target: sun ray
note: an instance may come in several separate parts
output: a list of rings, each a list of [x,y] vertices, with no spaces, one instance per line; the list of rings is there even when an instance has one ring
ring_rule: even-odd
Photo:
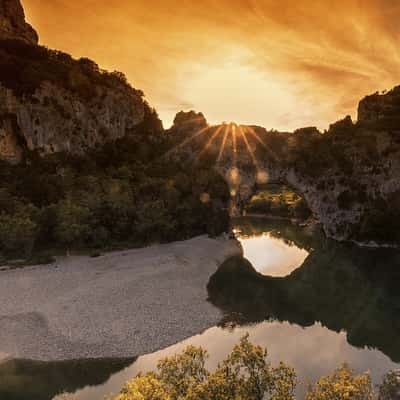
[[[212,135],[208,141],[205,145],[201,152],[200,152],[196,158],[196,163],[201,158],[203,154],[207,151],[218,135],[219,135],[223,128],[223,125],[220,125]]]
[[[175,146],[166,153],[166,156],[170,155],[170,154],[179,149],[183,147],[189,143],[197,137],[209,130],[211,127],[209,126],[207,126],[197,131],[192,135],[191,136]]]
[[[237,164],[237,140],[236,129],[236,125],[232,124],[231,124],[232,142],[233,161],[234,166],[238,165]]]
[[[253,163],[258,170],[258,164],[259,164],[256,158],[253,150],[252,150],[247,138],[241,126],[239,126],[238,129],[245,144],[249,154],[251,158]]]
[[[268,145],[261,139],[252,127],[247,126],[246,129],[247,133],[249,133],[262,145],[264,149],[266,149],[273,160],[276,160],[276,156],[275,155]]]
[[[221,161],[222,157],[225,147],[227,139],[229,132],[228,125],[225,125],[225,130],[223,140],[220,149],[219,154],[217,159],[217,163],[219,163]]]

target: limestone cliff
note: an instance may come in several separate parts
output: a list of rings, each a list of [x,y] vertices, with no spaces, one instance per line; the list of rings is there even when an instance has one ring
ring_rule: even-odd
[[[258,184],[274,181],[286,183],[302,194],[316,218],[321,224],[327,236],[338,240],[375,241],[385,243],[399,242],[398,227],[400,204],[400,122],[398,110],[398,88],[385,94],[368,97],[361,102],[359,110],[360,118],[356,124],[348,117],[332,125],[324,135],[314,128],[301,129],[293,133],[270,131],[254,126],[239,126],[234,124],[218,126],[209,126],[200,121],[197,126],[192,124],[189,129],[182,114],[170,132],[182,146],[176,146],[174,156],[195,162],[214,163],[216,168],[230,185],[232,197],[232,213],[239,213],[244,204],[257,190]],[[193,120],[194,113],[187,117]]]
[[[31,95],[16,96],[11,89],[0,86],[0,153],[3,159],[19,161],[24,149],[36,150],[41,154],[47,154],[64,151],[74,153],[80,153],[99,144],[125,136],[139,124],[143,122],[147,106],[140,95],[128,88],[122,90],[100,87],[95,87],[97,93],[88,100],[84,100],[75,93],[65,89],[54,83],[45,82]]]
[[[0,159],[19,162],[25,150],[36,151],[41,154],[47,154],[64,151],[74,153],[78,153],[129,134],[154,113],[145,100],[142,92],[131,87],[122,73],[102,71],[96,63],[88,59],[75,60],[67,54],[36,45],[38,37],[30,26],[24,22],[24,13],[19,1],[1,0],[0,7]]]
[[[33,44],[38,44],[38,36],[35,30],[26,22],[23,8],[19,0],[0,0],[0,39],[18,39]]]
[[[376,93],[366,97],[360,102],[358,110],[358,121],[362,123],[372,123],[393,121],[397,121],[397,126],[400,130],[400,85],[387,92],[382,94]]]

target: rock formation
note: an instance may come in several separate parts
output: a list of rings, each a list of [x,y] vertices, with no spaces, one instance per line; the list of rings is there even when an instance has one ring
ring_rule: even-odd
[[[358,110],[358,122],[369,123],[396,121],[397,123],[397,128],[400,129],[400,86],[397,86],[388,92],[383,94],[376,93],[366,97],[360,102]]]
[[[143,122],[147,106],[140,95],[128,88],[120,89],[107,88],[99,86],[94,87],[96,94],[88,101],[81,98],[75,93],[50,82],[44,82],[34,94],[20,97],[16,96],[12,90],[0,86],[0,153],[3,159],[14,161],[20,160],[24,149],[36,150],[43,154],[48,154],[64,151],[74,153],[80,153],[99,144],[125,136],[139,124]]]
[[[359,109],[359,122],[353,123],[350,116],[332,125],[324,135],[315,128],[304,128],[291,133],[270,131],[254,126],[240,126],[233,124],[218,126],[196,126],[188,128],[186,123],[175,124],[170,133],[181,141],[186,138],[185,146],[176,147],[175,156],[200,162],[215,163],[215,167],[230,185],[232,196],[232,213],[240,213],[245,203],[257,190],[258,184],[278,181],[289,185],[303,196],[315,217],[321,224],[327,236],[339,240],[398,242],[400,237],[394,233],[399,230],[395,222],[400,208],[400,138],[399,87],[383,95],[373,95],[361,101]],[[186,120],[180,114],[180,120]]]
[[[19,0],[0,0],[0,40],[5,39],[16,39],[24,41],[33,44],[38,44],[38,36],[35,30],[26,22],[23,8]]]
[[[56,152],[80,153],[88,149],[130,134],[139,125],[153,112],[145,101],[141,91],[133,89],[127,82],[123,74],[117,72],[109,73],[100,69],[93,61],[86,59],[75,60],[67,54],[57,51],[53,51],[37,45],[37,36],[34,30],[25,22],[23,8],[18,0],[1,0],[0,7],[0,158],[13,162],[19,161],[25,150],[36,151],[41,154],[50,154]]]
[[[177,115],[168,137],[174,147],[170,153],[182,162],[195,162],[214,163],[216,169],[229,183],[232,197],[231,214],[238,214],[260,183],[280,181],[291,186],[301,194],[328,236],[340,240],[355,240],[400,243],[400,214],[400,86],[385,94],[375,94],[360,101],[358,122],[353,123],[350,116],[332,125],[324,135],[315,128],[302,128],[293,133],[268,131],[261,127],[230,124],[209,126],[203,114],[192,112]],[[79,153],[138,131],[145,124],[151,123],[154,131],[161,132],[162,126],[155,113],[144,100],[142,92],[131,87],[121,73],[109,73],[100,69],[93,61],[86,59],[75,60],[67,54],[37,46],[37,36],[30,26],[25,23],[23,10],[18,0],[1,0],[0,7],[0,158],[17,163],[27,150],[45,155],[57,152]]]

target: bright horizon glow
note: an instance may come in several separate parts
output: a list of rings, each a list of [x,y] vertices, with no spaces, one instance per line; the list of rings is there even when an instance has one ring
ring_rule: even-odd
[[[347,115],[356,116],[358,101],[364,96],[399,84],[400,57],[398,51],[400,3],[392,0],[337,0],[334,14],[329,2],[281,0],[252,0],[184,2],[178,6],[173,0],[151,0],[144,2],[121,0],[117,4],[104,0],[58,1],[22,0],[29,21],[38,31],[41,44],[67,52],[76,57],[88,57],[94,60],[104,69],[124,71],[133,86],[144,91],[150,104],[155,107],[166,127],[170,126],[177,112],[192,110],[201,111],[212,125],[225,121],[234,121],[240,124],[260,125],[266,128],[288,131],[307,126],[316,126],[321,130]]]
[[[305,99],[300,99],[293,86],[286,82],[284,77],[280,77],[268,71],[261,71],[250,65],[245,52],[242,48],[230,50],[236,55],[229,57],[219,65],[197,64],[189,65],[183,68],[181,74],[185,76],[190,76],[189,80],[181,83],[179,90],[182,96],[190,100],[189,105],[181,109],[186,112],[191,110],[203,112],[210,125],[218,125],[233,121],[235,125],[257,125],[272,129],[284,131],[292,131],[303,126],[305,118],[322,130],[328,127],[325,120],[313,120],[312,110],[316,108]],[[166,128],[172,126],[176,112],[168,110],[164,111],[161,106],[159,114]],[[290,111],[300,107],[303,111],[300,118],[290,118]],[[319,108],[322,115],[325,106],[321,104]]]

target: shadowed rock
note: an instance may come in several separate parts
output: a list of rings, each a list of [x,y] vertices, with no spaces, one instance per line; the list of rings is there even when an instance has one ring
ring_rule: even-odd
[[[248,261],[239,257],[232,258],[224,263],[210,280],[208,287],[211,302],[222,309],[228,314],[234,313],[236,322],[245,323],[273,319],[295,323],[305,327],[320,322],[329,329],[338,332],[346,330],[348,342],[355,346],[377,348],[396,362],[400,361],[400,322],[398,318],[400,307],[400,296],[398,292],[400,252],[392,250],[364,250],[347,246],[339,246],[335,244],[330,244],[316,250],[309,256],[301,267],[285,278],[277,278],[267,277],[257,273]]]
[[[10,400],[51,400],[57,395],[67,392],[72,393],[87,386],[93,386],[100,385],[107,381],[112,375],[120,371],[135,362],[136,358],[122,360],[94,360],[47,363],[21,360],[13,360],[0,364],[0,398]],[[24,390],[20,390],[23,386]]]
[[[38,36],[36,32],[25,20],[25,13],[19,0],[0,0],[0,39],[15,39],[34,44],[38,44]]]

